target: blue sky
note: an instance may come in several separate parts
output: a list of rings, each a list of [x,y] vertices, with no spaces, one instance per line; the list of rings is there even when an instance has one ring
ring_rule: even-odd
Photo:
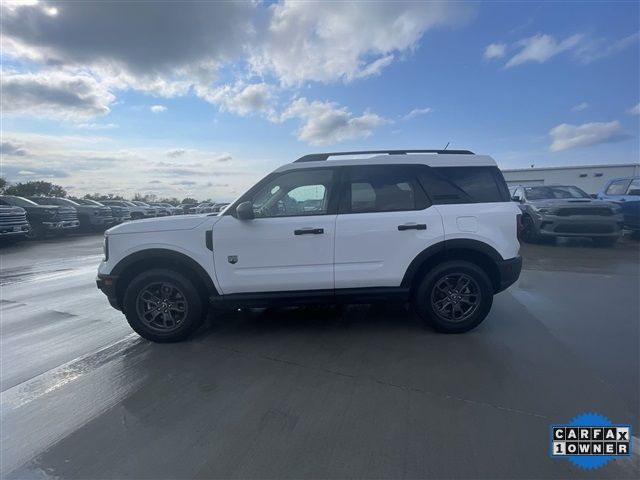
[[[3,3],[2,173],[11,181],[45,179],[63,185],[76,195],[98,191],[132,195],[137,192],[229,200],[275,167],[312,151],[393,148],[463,148],[492,155],[502,167],[637,162],[639,158],[640,10],[638,2],[345,3],[281,2],[256,3],[74,2]]]

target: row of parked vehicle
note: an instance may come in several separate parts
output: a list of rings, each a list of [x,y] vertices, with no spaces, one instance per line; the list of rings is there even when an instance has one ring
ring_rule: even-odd
[[[184,204],[177,206],[161,202],[146,203],[141,201],[111,200],[98,201],[80,198],[45,197],[41,196],[25,197],[6,195],[0,195],[0,238],[40,238],[50,234],[65,234],[79,230],[90,231],[101,231],[126,221],[175,215],[218,212],[229,204],[207,202],[200,204]]]
[[[604,186],[601,192],[593,198],[576,186],[562,185],[511,186],[510,193],[513,201],[518,202],[523,214],[522,219],[523,230],[522,235],[523,240],[530,243],[536,243],[561,237],[590,237],[595,244],[611,246],[622,236],[624,230],[630,230],[635,238],[640,237],[640,177],[628,177],[609,180]]]

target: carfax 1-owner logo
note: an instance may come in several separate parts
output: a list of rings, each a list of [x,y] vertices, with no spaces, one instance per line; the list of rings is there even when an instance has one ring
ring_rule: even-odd
[[[553,458],[561,458],[568,459],[577,466],[586,469],[594,469],[603,467],[612,459],[618,457],[627,457],[631,455],[632,441],[631,425],[615,425],[607,417],[594,413],[586,413],[575,417],[569,424],[551,426],[551,438],[550,453]]]

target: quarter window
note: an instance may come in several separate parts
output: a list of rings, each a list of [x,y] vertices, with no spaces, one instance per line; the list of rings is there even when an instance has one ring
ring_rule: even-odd
[[[495,167],[431,167],[428,173],[421,177],[424,182],[427,191],[435,204],[479,203],[508,201],[509,195],[506,184],[499,170]]]
[[[251,200],[253,204],[255,218],[316,215],[326,214],[328,210],[328,199],[331,192],[334,172],[328,168],[320,170],[303,170],[281,174],[256,191]]]

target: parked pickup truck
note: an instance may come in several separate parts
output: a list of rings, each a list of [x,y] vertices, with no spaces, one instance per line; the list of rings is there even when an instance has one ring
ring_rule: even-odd
[[[73,201],[81,205],[86,205],[102,207],[106,206],[110,208],[113,219],[113,224],[118,224],[126,221],[131,220],[131,213],[129,208],[116,205],[105,205],[100,202],[90,199],[86,199],[72,198]]]
[[[624,218],[624,227],[632,232],[636,238],[640,238],[640,177],[627,177],[609,180],[597,197],[599,199],[614,202],[621,207]]]
[[[30,231],[30,226],[27,220],[26,212],[23,208],[4,205],[0,205],[0,238],[6,238],[17,239],[27,237]]]
[[[63,206],[49,205],[39,205],[25,198],[16,196],[6,195],[0,196],[0,205],[18,206],[22,208],[26,211],[28,221],[31,227],[30,233],[30,237],[35,238],[42,237],[49,233],[65,233],[77,230],[80,225],[75,208]]]
[[[86,230],[103,230],[113,225],[114,221],[110,208],[104,206],[88,205],[82,205],[66,198],[54,197],[29,197],[27,198],[41,205],[55,205],[75,208],[82,228]]]

